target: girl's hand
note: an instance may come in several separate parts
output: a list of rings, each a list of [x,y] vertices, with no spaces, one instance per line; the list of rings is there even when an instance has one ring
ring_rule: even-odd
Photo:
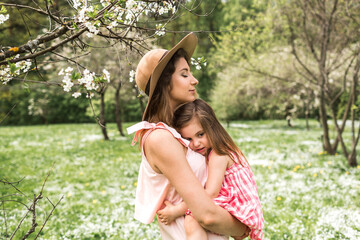
[[[168,201],[166,201],[164,202],[165,206],[163,209],[157,211],[158,220],[162,222],[163,224],[168,225],[170,224],[178,217],[175,211],[175,205],[174,205]]]

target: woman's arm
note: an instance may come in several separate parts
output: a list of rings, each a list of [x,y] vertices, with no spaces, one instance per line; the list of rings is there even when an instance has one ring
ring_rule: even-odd
[[[180,195],[191,210],[193,215],[200,224],[205,228],[211,231],[221,234],[235,236],[241,236],[246,232],[247,226],[240,222],[224,209],[214,204],[212,200],[205,191],[200,183],[193,173],[186,159],[184,147],[166,130],[159,129],[154,131],[148,136],[144,146],[147,159],[154,170],[165,175],[172,185]]]

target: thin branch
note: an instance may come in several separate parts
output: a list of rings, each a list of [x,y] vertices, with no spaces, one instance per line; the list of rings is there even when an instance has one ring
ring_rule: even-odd
[[[85,28],[79,31],[75,34],[65,39],[59,43],[55,45],[33,54],[26,55],[19,58],[13,59],[8,61],[4,61],[0,62],[0,65],[4,65],[9,63],[7,62],[13,63],[29,59],[33,59],[46,53],[49,52],[53,51],[60,46],[61,46],[70,41],[78,37],[86,31],[88,30]],[[35,39],[34,41],[36,41]],[[1,60],[1,56],[0,58]]]
[[[16,190],[22,195],[28,199],[30,201],[32,200],[30,199],[19,189],[13,184],[15,183],[9,182],[4,178],[5,179],[6,183],[7,184],[8,184],[14,188]],[[5,180],[0,180],[3,182]]]
[[[81,55],[80,55],[70,58],[64,56],[59,53],[52,51],[51,53],[55,55],[65,59],[65,60],[73,63],[80,66],[80,67],[84,69],[87,68],[76,61],[72,59],[74,59],[86,56],[91,53],[89,52],[85,53]]]
[[[335,101],[337,101],[344,91],[345,91],[346,87],[347,76],[350,68],[351,68],[353,62],[356,58],[356,57],[355,55],[353,59],[351,59],[351,60],[345,71],[343,79],[343,84],[341,89],[331,101],[330,104],[331,105],[335,103]]]
[[[11,80],[26,82],[32,83],[39,84],[51,85],[62,86],[62,83],[55,82],[43,81],[32,80],[20,78],[14,78]]]
[[[23,16],[23,15],[19,9],[18,8],[18,12],[19,12],[24,24],[27,31],[29,35],[30,39],[32,38],[29,27],[28,26]]]
[[[29,41],[26,44],[19,46],[17,51],[11,50],[11,49],[0,54],[0,65],[3,65],[8,63],[8,61],[2,61],[10,57],[14,56],[18,54],[24,53],[28,51],[30,51],[35,48],[40,44],[42,44],[55,39],[58,38],[63,35],[69,30],[67,26],[62,26],[52,33],[50,34],[46,34],[37,38],[37,39]],[[9,61],[11,62],[18,62],[13,59]],[[20,59],[23,60],[28,58],[23,58],[25,59]]]
[[[7,225],[7,221],[5,207],[5,203],[6,202],[2,201],[3,211],[4,220],[5,224],[5,237],[7,237],[8,233]]]
[[[43,224],[38,233],[34,239],[34,240],[37,239],[40,234],[45,226],[49,219],[52,215],[56,207],[57,207],[64,197],[63,195],[56,204],[55,206],[51,203],[53,206],[53,207],[51,211],[47,217],[46,218]]]
[[[34,232],[35,232],[35,228],[37,227],[36,216],[36,205],[38,201],[38,200],[42,198],[41,193],[37,196],[36,198],[34,194],[34,198],[33,203],[28,211],[32,212],[33,217],[32,218],[32,223],[31,227],[25,235],[23,236],[21,240],[24,240],[28,238],[28,236]]]
[[[97,122],[102,128],[106,128],[106,126],[104,126],[101,122],[99,117],[97,116],[96,115],[92,102],[91,98],[89,96],[89,101],[93,114],[94,117]]]
[[[9,112],[7,112],[7,113],[0,121],[0,126],[1,124],[9,115],[17,105],[17,104],[18,103],[14,104],[12,108],[11,108]]]
[[[0,6],[6,6],[11,7],[22,8],[29,9],[33,11],[37,12],[44,15],[48,15],[47,12],[43,11],[44,10],[39,9],[24,5],[17,4],[7,3],[0,3]]]
[[[19,229],[25,219],[26,218],[30,211],[27,211],[26,213],[17,226],[15,230],[12,234],[9,240],[12,240],[14,237],[16,233]]]

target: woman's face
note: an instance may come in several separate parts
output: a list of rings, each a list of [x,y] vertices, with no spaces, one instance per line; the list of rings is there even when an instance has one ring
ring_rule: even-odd
[[[174,107],[186,102],[194,101],[197,96],[195,87],[198,83],[198,80],[191,74],[189,66],[185,58],[180,58],[175,64],[175,71],[172,76],[171,81],[170,99],[172,102]]]

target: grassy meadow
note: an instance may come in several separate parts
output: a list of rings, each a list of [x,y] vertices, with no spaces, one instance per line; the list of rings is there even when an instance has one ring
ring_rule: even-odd
[[[55,204],[63,196],[62,200],[46,225],[39,239],[59,240],[72,239],[161,239],[155,220],[151,225],[143,225],[132,218],[137,180],[137,173],[141,158],[138,146],[131,147],[132,136],[121,137],[117,132],[115,124],[107,124],[111,141],[103,141],[99,127],[95,124],[68,124],[64,125],[9,127],[0,127],[0,178],[14,182],[24,178],[16,187],[30,198],[39,193],[47,173],[51,172],[42,194]],[[352,239],[360,239],[360,168],[349,168],[342,154],[331,156],[323,152],[320,141],[321,129],[316,121],[310,121],[311,131],[306,131],[304,120],[295,120],[293,128],[288,128],[285,121],[244,121],[232,123],[227,130],[247,157],[255,175],[262,204],[266,226],[265,239]],[[27,204],[31,201],[17,195],[7,196],[16,193],[10,186],[1,184],[0,188],[0,239],[8,239],[25,213],[26,208],[15,202],[1,202],[5,199],[20,200]],[[37,217],[40,225],[51,209],[51,203],[44,197],[39,204]],[[14,239],[20,239],[31,223],[31,217],[28,215]]]

